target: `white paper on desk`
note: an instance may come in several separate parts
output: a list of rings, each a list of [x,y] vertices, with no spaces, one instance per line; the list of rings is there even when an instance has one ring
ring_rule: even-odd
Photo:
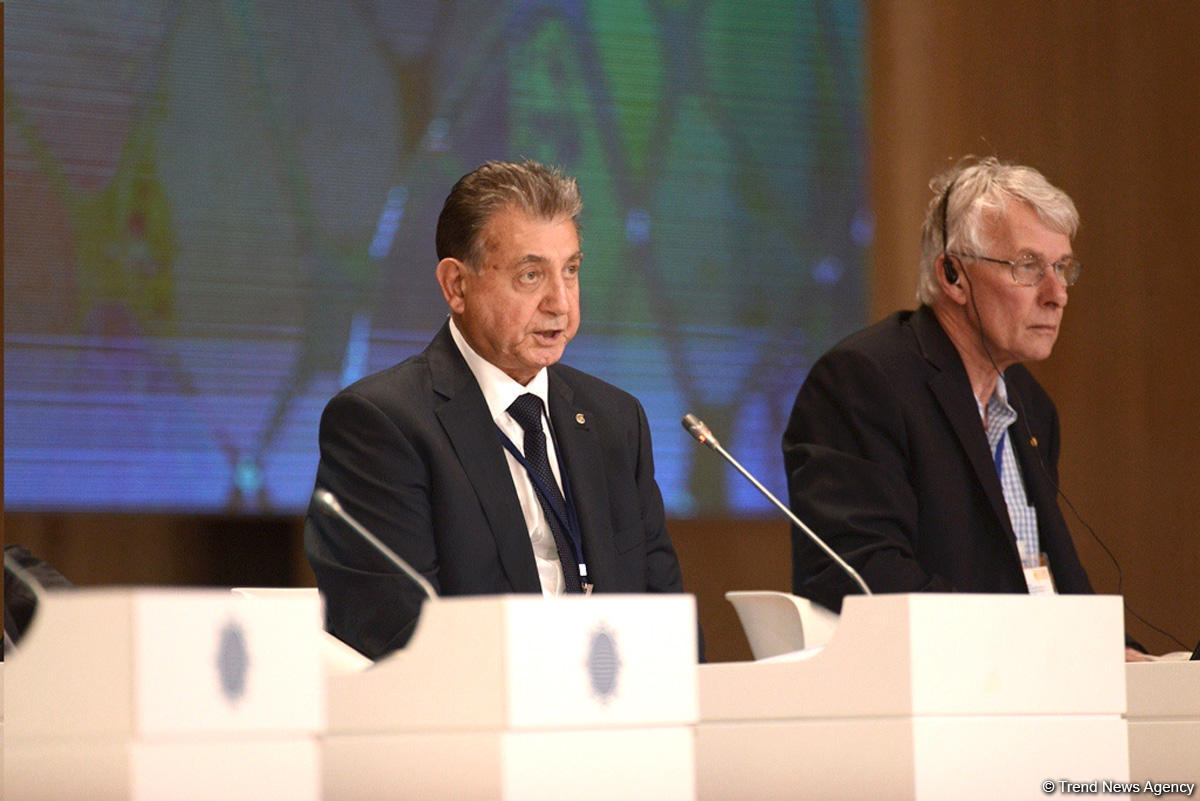
[[[1168,652],[1159,656],[1147,654],[1145,661],[1160,662],[1189,661],[1192,653],[1185,651]]]
[[[812,648],[802,649],[764,658],[756,661],[761,663],[772,662],[785,662],[802,661],[817,655],[823,651],[824,646],[818,646]]]

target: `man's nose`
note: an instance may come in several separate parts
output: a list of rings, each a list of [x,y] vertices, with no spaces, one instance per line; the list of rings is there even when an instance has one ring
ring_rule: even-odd
[[[558,274],[550,278],[545,289],[541,305],[543,311],[556,314],[566,314],[570,307],[571,294],[573,290],[564,275]]]
[[[1068,291],[1065,283],[1055,270],[1052,268],[1047,270],[1043,276],[1039,290],[1043,304],[1058,307],[1065,307],[1068,300]]]

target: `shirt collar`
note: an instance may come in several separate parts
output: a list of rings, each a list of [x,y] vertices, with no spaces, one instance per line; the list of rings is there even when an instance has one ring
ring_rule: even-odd
[[[1003,377],[999,376],[993,393],[990,397],[986,406],[986,414],[984,404],[977,402],[981,417],[985,422],[985,432],[990,448],[994,451],[998,442],[1017,419],[1017,412],[1008,404],[1006,385]]]
[[[995,387],[992,394],[985,403],[976,398],[977,409],[983,419],[985,416],[985,408],[990,408],[997,403],[1003,406],[1007,406],[1007,392],[1005,380],[1002,375],[998,375]]]
[[[548,373],[544,367],[537,372],[532,380],[526,385],[522,385],[476,352],[466,340],[451,317],[449,324],[450,332],[455,343],[475,378],[483,394],[493,421],[498,421],[507,414],[507,409],[520,395],[531,393],[540,398],[547,413],[549,408],[548,395]]]

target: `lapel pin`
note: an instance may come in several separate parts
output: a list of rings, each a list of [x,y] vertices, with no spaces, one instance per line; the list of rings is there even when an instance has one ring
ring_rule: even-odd
[[[576,422],[581,425],[586,424],[586,419],[583,413],[577,413],[575,417]]]

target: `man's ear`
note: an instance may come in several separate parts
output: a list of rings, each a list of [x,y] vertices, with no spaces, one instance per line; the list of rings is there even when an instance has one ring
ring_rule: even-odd
[[[436,276],[444,297],[452,313],[461,314],[465,308],[465,275],[468,268],[464,263],[457,259],[448,257],[439,262],[436,269]]]

